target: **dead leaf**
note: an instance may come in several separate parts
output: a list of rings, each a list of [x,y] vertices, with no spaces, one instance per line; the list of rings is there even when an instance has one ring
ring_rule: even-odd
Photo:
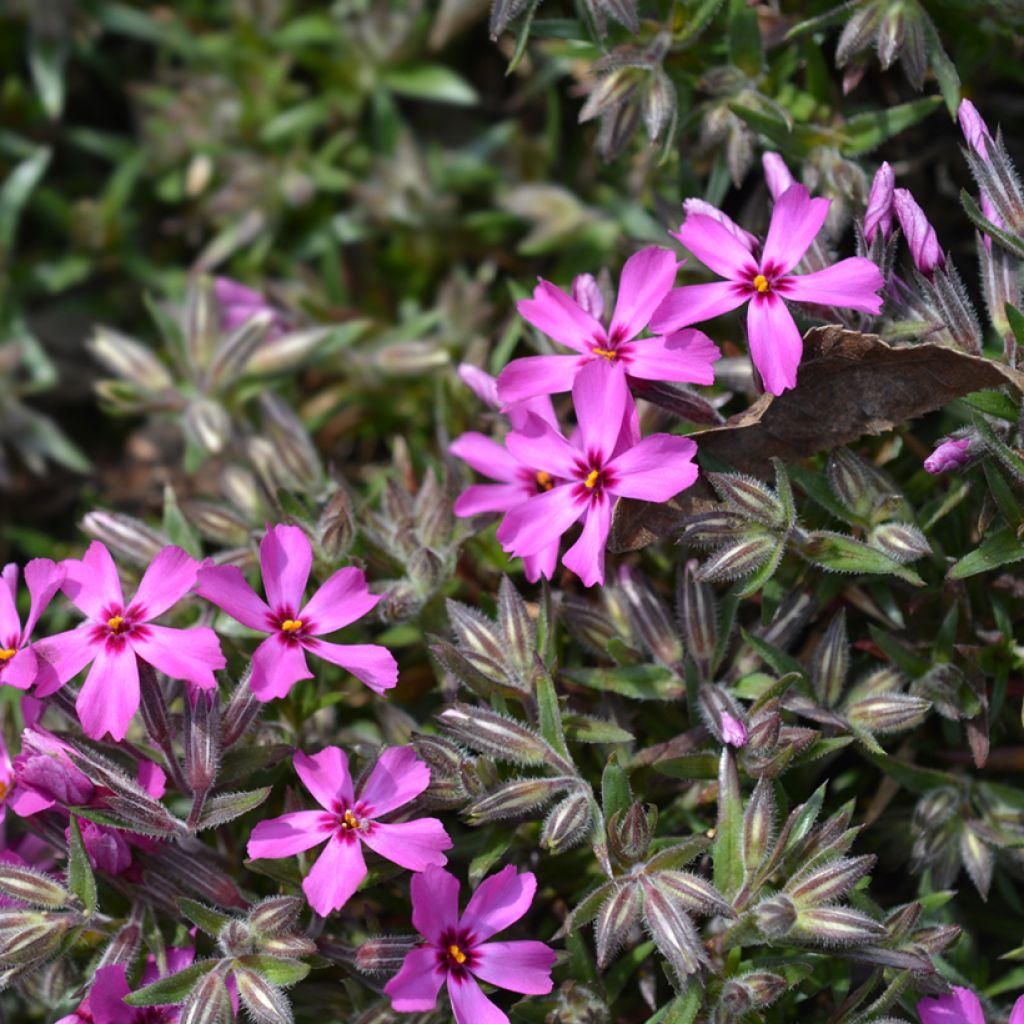
[[[878,337],[828,325],[811,329],[804,337],[804,357],[800,367],[797,387],[779,396],[766,395],[721,426],[692,434],[700,453],[709,454],[736,470],[769,479],[772,456],[791,463],[869,435],[881,434],[972,392],[1007,386],[1024,393],[1024,374],[994,361],[931,343],[892,346]],[[717,503],[712,491],[701,481],[665,505],[619,500],[608,545],[612,552],[636,550],[671,532],[684,516],[709,510]]]

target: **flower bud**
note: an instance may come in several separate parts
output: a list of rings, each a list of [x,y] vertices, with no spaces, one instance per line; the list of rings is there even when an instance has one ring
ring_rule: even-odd
[[[247,470],[239,466],[227,466],[222,473],[220,480],[221,493],[250,524],[261,524],[264,520],[267,512],[256,477]]]
[[[595,936],[598,968],[603,969],[625,945],[640,913],[640,888],[634,880],[630,879],[618,884],[611,896],[603,905],[595,921]]]
[[[718,637],[718,618],[714,592],[711,586],[697,579],[698,561],[690,559],[677,579],[677,605],[686,644],[686,652],[696,663],[704,681],[711,678]]]
[[[909,191],[905,189],[895,189],[894,194],[894,207],[915,264],[919,271],[930,278],[936,268],[945,265],[945,256],[939,245],[935,231],[923,211]]]
[[[832,947],[857,946],[876,942],[886,936],[885,928],[867,915],[851,908],[826,906],[800,910],[797,916],[794,931],[800,936],[817,944]]]
[[[419,935],[388,935],[371,937],[358,948],[355,955],[355,965],[362,972],[368,974],[394,974],[401,968],[408,953],[420,943],[421,939]]]
[[[19,900],[33,906],[56,909],[67,906],[71,897],[65,888],[45,874],[30,867],[0,861],[0,892],[12,899]]]
[[[458,703],[443,711],[438,717],[438,722],[445,731],[457,741],[473,749],[505,761],[526,765],[540,765],[548,762],[555,754],[542,738],[510,718],[483,708]]]
[[[876,859],[872,854],[850,859],[839,858],[814,868],[799,872],[788,881],[784,890],[798,908],[808,907],[831,902],[843,896],[873,868]]]
[[[710,883],[692,873],[680,870],[662,870],[649,876],[663,893],[689,911],[710,915],[717,914],[732,918],[736,916],[732,906]]]
[[[789,934],[796,922],[796,908],[788,897],[780,894],[767,900],[763,901],[754,908],[754,917],[759,931],[769,940],[781,938]]]
[[[620,861],[630,863],[642,860],[646,855],[650,842],[652,830],[648,810],[639,802],[634,802],[624,815],[617,810],[608,822],[609,840],[612,851]]]
[[[703,563],[696,577],[702,582],[713,582],[737,579],[753,572],[771,558],[780,552],[780,540],[761,527],[748,527],[735,542],[722,547],[711,557]]]
[[[684,981],[691,974],[695,973],[707,959],[699,934],[690,918],[666,894],[660,886],[647,877],[642,877],[641,884],[643,891],[643,918],[659,951],[673,969],[680,981]]]
[[[575,276],[572,286],[572,293],[574,301],[586,312],[590,314],[595,320],[602,321],[604,314],[604,297],[596,280],[592,274],[587,273]]]
[[[290,931],[297,925],[301,914],[306,905],[303,899],[290,896],[278,896],[265,899],[254,907],[248,918],[251,928],[259,934],[268,936]]]
[[[962,131],[968,144],[972,150],[984,159],[988,159],[988,148],[992,143],[992,137],[985,123],[973,103],[968,99],[962,99],[958,109],[957,116]]]
[[[888,162],[883,162],[874,177],[868,199],[863,225],[864,236],[869,243],[873,242],[875,235],[879,234],[884,242],[888,240],[892,232],[894,205],[894,174]]]
[[[738,748],[745,746],[748,740],[748,734],[743,721],[743,712],[737,703],[722,686],[714,684],[702,684],[698,692],[698,706],[702,717],[708,728],[719,743]]]
[[[210,502],[195,500],[182,501],[182,511],[188,521],[207,539],[228,547],[242,546],[248,543],[250,534],[249,525],[235,513],[222,506]]]
[[[233,329],[229,335],[218,344],[204,375],[204,390],[211,394],[222,391],[238,381],[255,353],[265,344],[273,321],[272,314],[260,310]]]
[[[849,647],[845,621],[845,609],[841,609],[831,621],[814,654],[812,665],[812,682],[815,694],[822,707],[833,707],[838,703],[845,685],[849,664]]]
[[[355,528],[352,516],[351,501],[347,492],[342,488],[334,494],[322,511],[317,527],[317,534],[320,546],[329,561],[335,562],[347,552],[355,537]]]
[[[304,363],[333,335],[332,327],[315,327],[276,335],[273,325],[266,339],[274,341],[257,348],[249,360],[245,368],[247,375],[258,376],[278,375],[293,372]]]
[[[198,399],[191,402],[185,410],[184,419],[184,429],[187,436],[203,451],[213,454],[221,452],[229,441],[232,433],[232,425],[228,413],[219,403],[208,399]]]
[[[22,928],[0,932],[0,963],[11,965],[27,964],[46,958],[55,951],[74,922],[66,915],[41,915],[38,922]]]
[[[778,153],[767,152],[762,155],[762,162],[766,183],[773,200],[777,201],[786,190],[797,183],[784,160]]]
[[[776,811],[773,785],[768,778],[763,777],[758,780],[744,813],[744,835],[743,850],[745,865],[749,874],[756,871],[767,855],[772,843],[776,820]]]
[[[302,934],[288,934],[259,938],[258,945],[260,951],[274,956],[299,959],[317,954],[318,950],[316,942]]]
[[[156,556],[169,542],[167,537],[134,517],[119,513],[104,511],[91,511],[82,518],[81,527],[88,536],[103,543],[117,555],[139,566],[148,566]]]
[[[322,466],[314,445],[299,418],[287,404],[271,392],[264,391],[260,400],[263,428],[272,441],[275,454],[281,468],[306,490],[313,490],[321,485],[323,474]]]
[[[553,798],[556,794],[573,786],[573,780],[566,777],[517,779],[502,785],[496,790],[476,800],[465,809],[466,818],[474,825],[515,817],[541,807]]]
[[[574,792],[567,796],[552,808],[545,821],[540,840],[540,846],[553,854],[557,854],[573,847],[579,843],[586,837],[591,825],[591,813],[590,802],[585,792]]]
[[[873,529],[869,537],[869,544],[881,550],[895,560],[902,563],[912,561],[930,554],[931,549],[925,536],[917,527],[905,522],[888,522],[880,524]]]
[[[927,830],[934,830],[952,819],[960,810],[962,799],[960,792],[950,786],[931,790],[918,800],[913,813],[913,822],[916,827]]]
[[[782,503],[774,492],[766,485],[751,477],[732,473],[706,473],[705,478],[712,486],[722,501],[743,517],[763,524],[770,527],[783,527],[786,523],[786,512]]]
[[[418,377],[448,364],[450,360],[447,350],[439,344],[423,341],[408,340],[395,342],[382,346],[375,351],[372,358],[374,366],[383,373],[395,377]]]
[[[889,693],[865,698],[849,705],[846,710],[846,718],[851,724],[873,733],[887,733],[899,731],[915,726],[924,720],[931,709],[931,703],[923,698],[899,693]]]
[[[220,745],[222,749],[227,749],[243,737],[257,717],[261,714],[264,704],[253,694],[249,683],[251,667],[246,670],[232,694],[221,719]]]
[[[216,693],[197,692],[193,697],[187,695],[184,702],[184,727],[185,775],[193,793],[206,793],[216,778],[219,758],[219,699]]]
[[[970,437],[954,438],[950,437],[945,439],[936,446],[932,453],[923,463],[925,470],[929,473],[935,475],[962,468],[968,463],[972,441]]]
[[[647,578],[639,571],[623,565],[618,574],[618,588],[623,598],[632,627],[658,662],[670,668],[681,665],[683,653],[681,642],[673,626],[668,609]]]
[[[226,1020],[230,1020],[233,1010],[228,990],[221,970],[215,969],[201,978],[182,1005],[178,1024],[221,1024]]]
[[[155,393],[173,389],[174,383],[173,378],[154,353],[137,342],[111,329],[101,326],[96,328],[94,335],[87,343],[87,347],[92,355],[112,372],[136,385],[143,391]]]
[[[641,109],[646,131],[649,141],[653,142],[658,139],[664,127],[672,122],[676,115],[678,100],[675,85],[662,67],[656,67],[650,73],[644,94]]]

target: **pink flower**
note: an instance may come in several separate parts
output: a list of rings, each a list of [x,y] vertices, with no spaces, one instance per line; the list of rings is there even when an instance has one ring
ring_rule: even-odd
[[[924,460],[923,466],[928,473],[937,475],[949,471],[961,468],[968,463],[971,444],[971,437],[962,438],[947,438],[938,444],[930,456]]]
[[[936,232],[919,205],[907,189],[896,189],[894,193],[894,207],[915,264],[923,274],[930,276],[936,268],[945,265],[945,256],[938,242]]]
[[[175,1024],[180,1018],[180,1006],[131,1007],[124,1003],[124,998],[132,991],[128,984],[125,965],[120,963],[98,969],[89,992],[85,1020],[98,1024]],[[193,963],[195,956],[195,948],[172,948],[167,950],[166,965],[168,975],[177,973]],[[139,984],[140,988],[157,981],[161,976],[154,956],[150,953]],[[65,1018],[74,1022],[76,1017]]]
[[[593,274],[585,273],[574,277],[572,288],[572,296],[577,305],[585,312],[599,321],[603,319],[604,311],[604,297]]]
[[[382,598],[369,592],[363,572],[352,567],[338,570],[318,589],[307,603],[303,602],[312,564],[312,549],[306,534],[296,526],[278,525],[268,529],[260,545],[260,564],[269,605],[252,590],[237,566],[204,566],[199,570],[197,592],[249,628],[269,634],[252,655],[251,691],[262,701],[286,696],[298,680],[313,678],[306,661],[306,652],[342,667],[379,694],[397,685],[398,669],[394,657],[385,647],[370,644],[346,645],[325,642],[320,637],[331,634],[367,614]]]
[[[122,875],[132,866],[132,851],[124,832],[83,819],[80,825],[84,847],[93,870],[99,870],[111,875]]]
[[[2,733],[0,733],[0,826],[5,821],[8,799],[14,787],[16,776]]]
[[[674,284],[678,262],[670,251],[650,246],[633,255],[623,267],[616,305],[608,328],[566,293],[542,279],[531,299],[521,300],[516,308],[527,321],[560,344],[575,351],[577,355],[542,355],[513,360],[498,378],[498,392],[503,403],[513,403],[540,394],[569,391],[580,369],[595,361],[622,365],[628,375],[637,379],[712,384],[713,378],[712,363],[721,356],[719,350],[703,332],[689,329],[658,337],[637,340],[653,313]]]
[[[790,187],[796,183],[792,174],[780,155],[773,152],[766,152],[762,157],[762,164],[768,189],[773,199],[778,200]]]
[[[891,167],[887,162],[883,162],[874,177],[868,199],[863,225],[865,239],[870,244],[877,233],[880,233],[883,241],[888,241],[892,230],[894,194],[894,174]]]
[[[963,99],[960,104],[957,115],[961,129],[970,148],[986,162],[989,158],[988,146],[992,144],[993,140],[988,128],[974,104],[969,99]]]
[[[552,991],[551,971],[557,958],[553,949],[538,941],[487,942],[491,937],[521,919],[531,906],[536,890],[536,877],[530,872],[519,873],[512,864],[479,884],[460,918],[458,908],[460,883],[453,875],[439,868],[430,868],[412,879],[413,924],[427,941],[408,953],[399,972],[383,988],[396,1012],[424,1012],[434,1010],[441,987],[446,985],[456,1024],[509,1024],[509,1018],[482,992],[477,980],[523,995],[545,995]]]
[[[68,754],[69,746],[43,728],[31,727],[22,732],[21,751],[14,760],[15,778],[8,802],[12,810],[21,817],[28,817],[51,808],[56,804],[66,806],[84,806],[92,803],[96,793],[94,785],[73,763]]]
[[[30,596],[30,606],[28,615],[23,628],[17,608],[18,566],[13,563],[6,565],[0,577],[0,683],[24,690],[36,681],[38,670],[36,653],[29,644],[29,638],[40,616],[60,588],[65,576],[65,570],[47,558],[32,559],[26,566],[24,573]]]
[[[256,825],[248,844],[249,858],[278,858],[290,856],[328,842],[302,885],[311,907],[323,917],[344,906],[367,874],[362,845],[404,868],[418,872],[448,862],[443,852],[453,846],[440,820],[431,817],[396,823],[377,820],[410,802],[430,784],[430,769],[410,748],[389,747],[383,751],[359,793],[355,794],[345,753],[333,745],[310,757],[298,751],[292,761],[298,776],[324,811],[296,811]]]
[[[922,999],[916,1006],[922,1024],[985,1024],[984,1012],[979,999],[975,993],[965,987],[954,987],[951,993],[938,997]],[[1016,1001],[1007,1024],[1024,1024],[1024,995]]]
[[[795,386],[802,350],[802,337],[783,300],[849,308],[878,315],[882,301],[877,292],[884,284],[880,271],[870,260],[854,256],[817,272],[797,276],[791,273],[820,231],[827,216],[831,201],[820,198],[811,199],[806,187],[794,184],[776,201],[767,237],[759,257],[711,216],[689,213],[675,237],[725,281],[673,289],[652,316],[651,331],[662,333],[720,315],[749,302],[747,321],[751,355],[768,391],[776,395]]]
[[[133,599],[126,604],[115,564],[106,546],[95,540],[81,560],[66,560],[63,590],[74,605],[86,616],[87,621],[76,629],[41,640],[34,646],[41,658],[37,696],[48,696],[91,663],[91,668],[75,703],[86,735],[99,740],[108,732],[115,741],[123,739],[140,700],[137,658],[172,678],[185,680],[206,690],[217,687],[213,672],[226,666],[216,635],[207,626],[181,630],[151,623],[189,593],[195,583],[198,563],[181,548],[170,546],[160,551],[145,572]]]
[[[271,325],[267,335],[268,340],[279,338],[284,332],[282,316],[261,293],[245,286],[227,277],[216,277],[214,283],[214,293],[221,310],[221,325],[223,330],[231,331],[241,326],[259,314],[266,313],[271,315]]]
[[[747,745],[748,739],[748,732],[743,722],[728,712],[723,712],[721,716],[721,729],[723,740],[728,745],[739,749]]]
[[[604,581],[604,549],[610,527],[614,498],[624,497],[663,502],[691,485],[698,475],[692,460],[697,448],[692,439],[659,433],[636,441],[625,428],[636,412],[622,371],[604,361],[594,361],[582,368],[571,388],[580,432],[571,442],[538,417],[533,417],[522,430],[511,433],[506,440],[507,449],[523,464],[548,466],[552,476],[563,482],[530,498],[507,512],[496,536],[508,553],[521,556],[534,555],[555,543],[577,520],[584,519],[583,533],[562,559],[564,565],[579,576],[587,587]]]

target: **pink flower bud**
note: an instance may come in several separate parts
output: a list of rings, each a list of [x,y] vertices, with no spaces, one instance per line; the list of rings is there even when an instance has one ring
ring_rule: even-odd
[[[280,314],[261,293],[245,286],[229,278],[217,277],[214,282],[214,293],[221,310],[221,328],[226,331],[233,331],[261,312],[269,312],[272,316],[272,324],[267,335],[268,340],[280,337],[284,332],[284,325]]]
[[[595,278],[592,274],[586,273],[576,276],[573,281],[572,292],[574,301],[585,311],[599,321],[603,320],[604,308],[604,298]]]
[[[932,474],[939,474],[963,467],[969,461],[969,450],[971,446],[971,438],[947,438],[940,443],[923,463],[925,470]]]
[[[796,183],[793,176],[780,155],[773,152],[763,154],[762,163],[767,186],[774,200],[778,199],[789,187]]]
[[[970,100],[964,99],[959,106],[958,113],[959,124],[967,142],[971,149],[984,159],[988,160],[988,145],[993,141],[987,126],[974,105]]]
[[[721,716],[721,729],[724,741],[727,745],[737,748],[743,748],[748,742],[747,729],[741,721],[727,712],[723,712]]]
[[[463,383],[472,390],[477,397],[492,409],[500,409],[500,402],[498,396],[496,379],[485,371],[468,363],[461,363],[458,368],[458,374]]]
[[[875,174],[869,196],[863,224],[865,237],[868,243],[872,242],[876,233],[880,232],[883,241],[887,241],[892,231],[894,191],[894,174],[888,162],[883,162]]]
[[[937,239],[936,232],[919,205],[907,189],[896,189],[894,193],[894,204],[896,213],[912,254],[916,266],[923,273],[930,276],[935,269],[944,265],[945,257]]]

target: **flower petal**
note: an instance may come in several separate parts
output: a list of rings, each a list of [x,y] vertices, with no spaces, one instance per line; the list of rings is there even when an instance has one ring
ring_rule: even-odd
[[[133,1011],[124,1004],[124,998],[131,990],[127,982],[125,964],[113,964],[96,970],[89,992],[88,999],[90,1016],[94,1024],[124,1024],[134,1016]]]
[[[556,952],[542,942],[536,941],[488,942],[475,949],[476,959],[472,971],[478,978],[505,990],[528,995],[543,995],[551,992],[553,986],[551,972],[557,958]]]
[[[1011,1011],[1008,1024],[1024,1024],[1024,995],[1021,995],[1016,1001]]]
[[[884,285],[884,280],[878,267],[870,260],[859,257],[850,257],[822,270],[807,274],[789,276],[783,279],[779,292],[788,300],[844,308],[849,308],[876,315],[881,312],[882,298],[877,293]]]
[[[517,482],[521,477],[521,467],[518,461],[503,445],[484,435],[476,432],[468,432],[463,434],[449,445],[449,452],[464,461],[472,468],[489,479],[507,482]]]
[[[776,201],[761,258],[761,268],[772,267],[776,273],[787,273],[799,262],[824,225],[831,203],[827,198],[811,198],[806,186],[794,183]]]
[[[498,379],[498,391],[502,404],[515,403],[539,396],[569,391],[579,369],[593,359],[588,348],[586,355],[543,355],[523,357],[511,361],[502,371]]]
[[[308,667],[303,645],[284,639],[281,634],[272,634],[257,647],[252,658],[252,673],[250,679],[250,686],[253,693],[260,701],[266,702],[272,699],[286,696],[297,682],[314,676]]]
[[[116,741],[124,739],[130,723],[138,708],[140,699],[138,667],[135,654],[127,644],[100,644],[95,647],[95,657],[89,673],[78,695],[76,707],[84,732],[92,739],[101,740],[107,732]]]
[[[782,300],[771,294],[752,300],[748,309],[748,333],[751,358],[760,373],[767,391],[776,395],[796,386],[798,366],[802,357],[803,344],[801,335],[791,315]]]
[[[523,469],[549,472],[553,476],[565,479],[573,477],[576,473],[581,452],[560,434],[554,426],[536,416],[530,416],[520,429],[512,432],[506,438],[506,445],[509,451],[518,462],[521,481]]]
[[[507,512],[497,531],[496,537],[506,552],[518,556],[533,555],[557,543],[566,530],[579,519],[587,507],[588,500],[577,493],[580,489],[578,484],[567,484],[539,494],[518,505]]]
[[[772,152],[765,152],[762,157],[762,164],[766,182],[769,191],[773,199],[777,200],[796,182],[787,165],[779,154]]]
[[[513,924],[525,915],[533,901],[537,885],[535,876],[529,872],[519,873],[514,865],[507,865],[504,869],[481,882],[469,902],[461,918],[460,925],[474,934],[476,942],[482,942]]]
[[[604,328],[596,319],[586,312],[567,294],[548,282],[542,279],[535,289],[531,299],[520,300],[517,304],[517,310],[522,317],[549,337],[563,345],[582,353],[589,352],[592,340],[605,338]],[[499,377],[499,395],[501,395],[501,381]]]
[[[267,530],[260,546],[260,561],[265,590],[269,604],[275,613],[284,608],[295,612],[302,604],[312,562],[312,548],[304,531],[299,526],[277,525]]]
[[[525,556],[523,559],[525,575],[530,583],[537,583],[542,577],[550,580],[553,576],[558,562],[560,547],[560,543],[556,541],[536,554]]]
[[[603,463],[609,459],[618,439],[627,411],[632,411],[633,404],[621,364],[612,365],[604,359],[589,364],[580,371],[574,383],[572,393],[583,449],[588,460]]]
[[[759,246],[759,240],[753,235],[743,229],[725,213],[706,201],[695,197],[685,199],[683,205],[686,214],[701,214],[711,217],[724,227],[753,255]]]
[[[689,438],[661,433],[650,435],[617,457],[608,467],[609,476],[612,480],[608,488],[618,496],[657,502],[664,502],[693,484],[698,474],[697,466],[692,462],[697,450],[695,442]]]
[[[342,806],[349,806],[354,802],[353,787],[346,754],[336,746],[328,746],[312,756],[297,750],[293,760],[293,767],[306,788],[322,808],[333,811],[339,801]]]
[[[716,344],[704,332],[691,328],[686,328],[667,335],[649,338],[633,343],[626,361],[626,369],[629,376],[645,380],[679,382],[709,385],[714,381],[713,363],[722,356]]]
[[[321,811],[302,811],[282,815],[276,818],[258,823],[251,834],[247,848],[247,856],[252,859],[269,859],[289,857],[319,845],[336,830],[330,816]]]
[[[384,992],[392,999],[392,1009],[397,1012],[426,1012],[435,1008],[439,992],[445,981],[445,973],[439,966],[437,949],[429,946],[423,946],[412,950],[407,954],[400,970],[384,987]]]
[[[91,640],[92,624],[86,623],[72,630],[50,636],[36,642],[31,646],[38,658],[37,697],[49,696],[77,674],[92,661],[99,646]]]
[[[299,613],[299,619],[318,635],[328,634],[338,630],[363,617],[377,605],[383,596],[369,593],[365,575],[361,570],[348,566],[333,573],[319,588]]]
[[[627,260],[622,270],[616,304],[609,330],[609,336],[617,336],[620,341],[634,338],[647,326],[653,314],[675,282],[678,265],[676,255],[667,249],[651,246],[640,250]]]
[[[398,684],[398,666],[394,657],[385,646],[370,644],[333,644],[314,638],[303,641],[303,646],[312,654],[343,668],[380,695]]]
[[[14,563],[10,563],[4,567],[3,578],[0,582],[0,647],[10,643],[16,647],[20,645],[20,641],[23,634],[21,622],[16,603],[16,592],[18,572],[18,566]]]
[[[168,546],[159,552],[146,570],[130,605],[142,619],[147,621],[156,618],[180,600],[195,584],[199,563],[180,547]]]
[[[120,582],[115,564],[107,548],[98,541],[93,541],[81,560],[70,559],[61,564],[66,573],[62,588],[69,600],[86,616],[95,620],[101,620],[109,607],[123,608],[124,604]]]
[[[576,574],[587,587],[604,583],[604,560],[606,543],[611,523],[613,503],[606,492],[593,497],[589,504],[582,532],[576,541],[563,556],[562,564]]]
[[[968,989],[961,987],[954,987],[951,993],[937,997],[922,999],[917,1005],[917,1011],[922,1024],[985,1024],[983,1008],[977,995]]]
[[[462,975],[448,974],[448,991],[456,1024],[509,1024],[509,1018],[484,994],[475,980],[467,973]]]
[[[402,823],[375,823],[367,833],[361,835],[363,842],[381,856],[409,870],[419,872],[432,865],[440,867],[448,862],[443,851],[451,848],[453,844],[440,820],[433,818],[424,818]]]
[[[360,800],[369,805],[368,816],[376,818],[408,803],[421,794],[430,784],[431,774],[428,765],[420,759],[411,747],[389,747],[382,752],[360,792]]]
[[[458,374],[463,383],[472,390],[477,397],[492,409],[498,409],[500,405],[497,389],[497,382],[495,378],[484,370],[469,363],[461,363],[458,368]]]
[[[340,910],[356,891],[367,874],[365,862],[360,842],[354,838],[340,839],[335,836],[330,839],[301,885],[311,907],[322,917],[328,916],[332,910]]]
[[[217,685],[213,672],[225,668],[226,662],[217,637],[211,628],[202,626],[185,629],[178,629],[148,624],[129,639],[130,645],[142,660],[147,662],[171,678],[185,680],[203,689],[215,689]]]
[[[262,632],[268,632],[276,628],[270,607],[253,591],[238,566],[202,566],[198,571],[196,593],[220,608],[243,625]]]
[[[672,233],[677,240],[706,266],[722,277],[732,280],[752,278],[756,271],[756,263],[744,243],[715,218],[702,213],[688,213],[678,232]]]
[[[750,289],[729,280],[704,284],[685,286],[671,290],[653,315],[650,326],[652,333],[667,334],[687,326],[714,318],[735,309],[744,303],[750,295]]]
[[[30,608],[23,630],[23,637],[27,640],[31,634],[40,616],[60,589],[65,577],[66,570],[48,558],[36,558],[29,561],[25,567],[24,576],[30,595]]]
[[[532,496],[532,492],[527,490],[525,486],[510,484],[483,484],[470,486],[458,496],[454,505],[454,512],[457,517],[466,518],[488,513],[505,512]]]
[[[413,876],[410,885],[412,904],[412,922],[414,927],[434,945],[439,945],[445,933],[455,929],[458,924],[458,903],[460,883],[455,876],[439,867],[429,866],[422,872]]]
[[[20,690],[27,690],[36,682],[39,672],[39,662],[31,645],[17,651],[11,659],[0,665],[0,684],[13,687]]]

